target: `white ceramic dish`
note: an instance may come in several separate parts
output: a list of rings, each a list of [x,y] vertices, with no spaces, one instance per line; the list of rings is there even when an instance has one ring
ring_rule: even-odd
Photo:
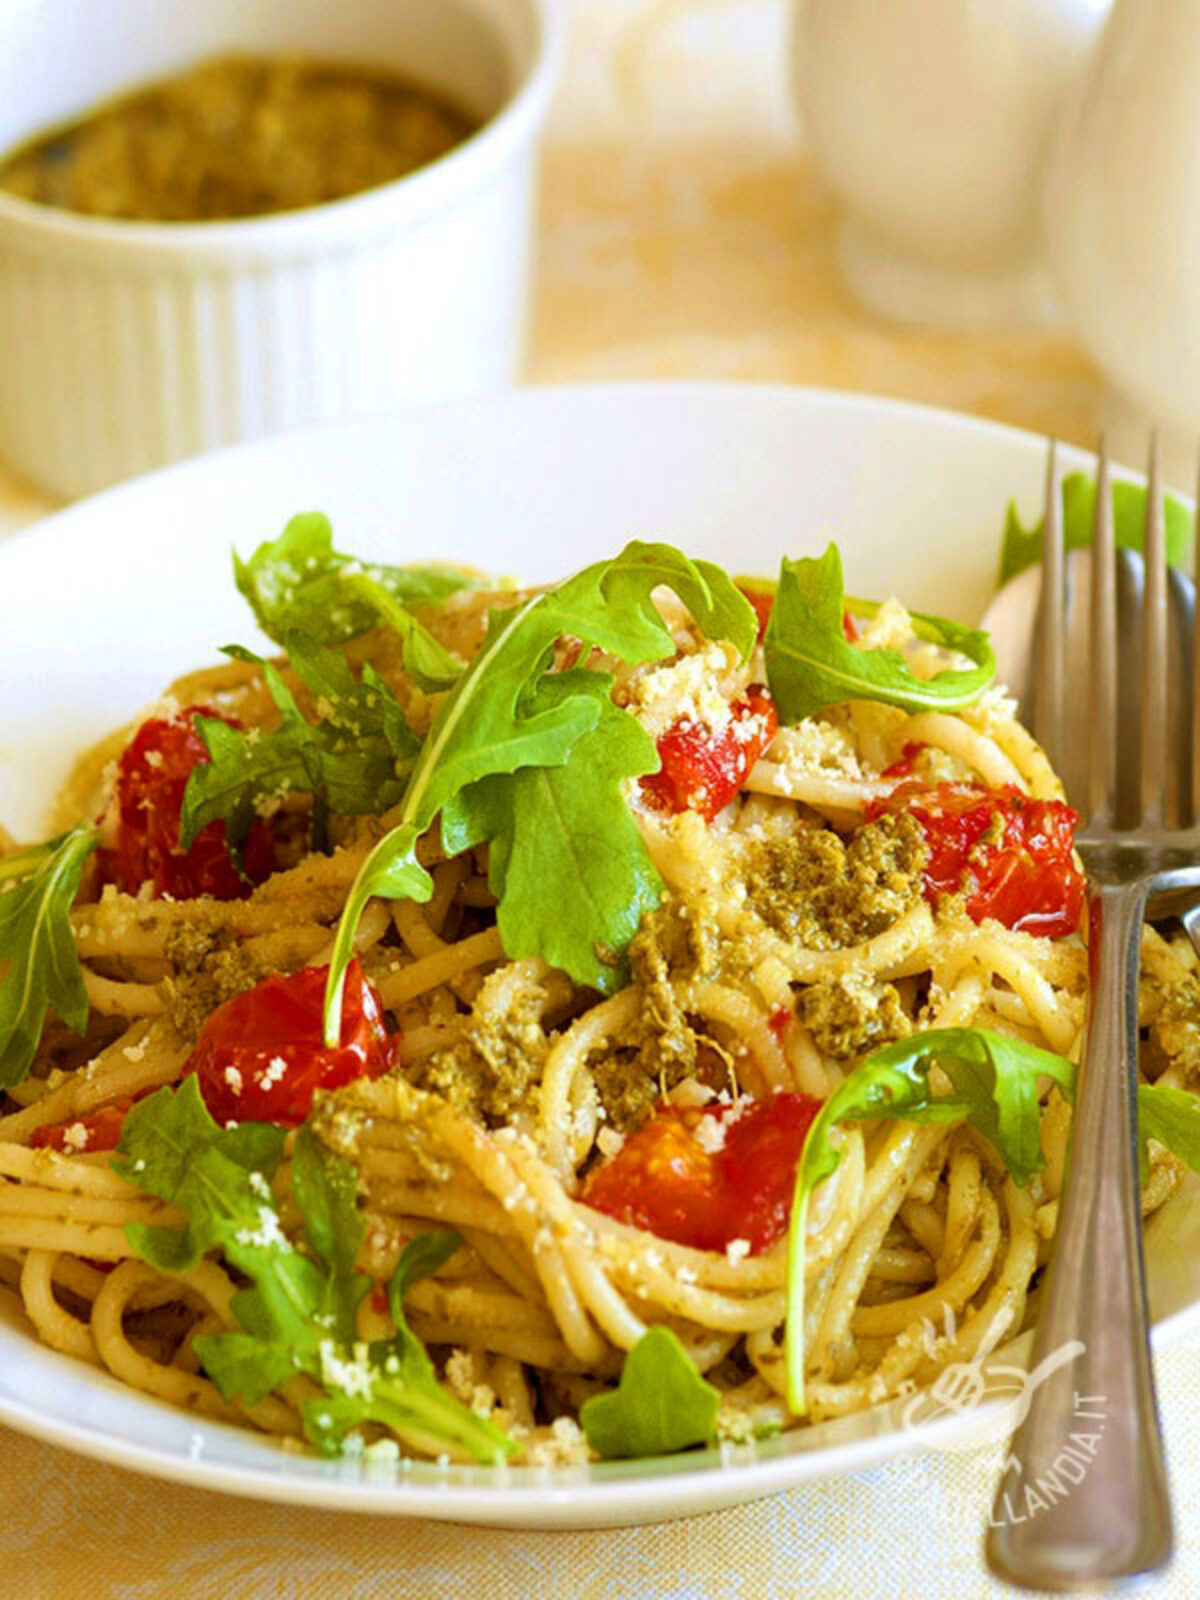
[[[446,398],[500,388],[516,380],[524,351],[536,172],[534,147],[562,55],[563,0],[262,0],[211,0],[183,7],[172,0],[26,0],[0,8],[0,152],[118,93],[228,50],[292,53],[393,67],[447,94],[485,122],[480,131],[445,157],[394,183],[331,204],[240,222],[162,225],[104,221],[0,195],[0,444],[11,465],[57,493],[74,497],[186,455],[304,423],[375,412],[403,402]]]
[[[211,658],[215,644],[255,637],[228,573],[231,540],[246,552],[298,509],[321,507],[332,515],[341,548],[400,560],[439,555],[534,577],[561,575],[637,536],[663,537],[747,572],[772,570],[782,552],[805,553],[838,536],[852,593],[900,593],[922,608],[967,617],[980,614],[991,589],[1005,502],[1014,494],[1029,514],[1040,504],[1044,446],[1033,436],[953,415],[867,398],[792,390],[689,385],[539,391],[275,439],[170,469],[92,500],[0,544],[0,816],[20,833],[36,834],[51,789],[80,744],[128,718],[178,671]],[[231,1492],[329,1507],[519,1526],[567,1527],[635,1523],[715,1509],[818,1478],[863,1468],[908,1449],[953,1447],[979,1435],[979,1417],[952,1418],[914,1436],[892,1407],[794,1433],[725,1463],[715,1450],[659,1462],[560,1471],[417,1468],[404,1473],[284,1454],[257,1436],[179,1414],[35,1343],[13,1302],[0,1295],[0,1420],[125,1467]],[[1200,1206],[1185,1192],[1150,1227],[1151,1282],[1160,1340],[1200,1327]]]

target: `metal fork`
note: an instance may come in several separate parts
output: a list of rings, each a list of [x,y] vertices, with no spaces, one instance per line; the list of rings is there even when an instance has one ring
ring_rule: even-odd
[[[1172,1520],[1150,1360],[1137,1152],[1138,984],[1141,931],[1149,896],[1200,885],[1200,650],[1193,634],[1190,671],[1169,698],[1168,597],[1163,507],[1156,439],[1150,449],[1143,580],[1139,595],[1120,597],[1130,625],[1118,632],[1118,583],[1108,459],[1101,441],[1089,586],[1090,685],[1065,647],[1066,580],[1059,483],[1053,443],[1048,463],[1041,594],[1035,649],[1035,733],[1064,778],[1068,796],[1086,818],[1076,842],[1088,876],[1090,1005],[1074,1115],[1071,1157],[1032,1358],[1034,1366],[1073,1339],[1084,1348],[1041,1386],[1013,1440],[1000,1481],[986,1543],[988,1562],[1001,1577],[1024,1587],[1066,1591],[1145,1574],[1167,1563],[1173,1550]],[[1135,729],[1118,716],[1122,678],[1140,680]]]

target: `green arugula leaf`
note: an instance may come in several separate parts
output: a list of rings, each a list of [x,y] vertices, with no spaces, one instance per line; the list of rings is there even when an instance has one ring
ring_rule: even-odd
[[[1096,485],[1093,475],[1077,472],[1064,477],[1061,487],[1064,543],[1067,551],[1091,546],[1095,507]],[[1027,529],[1022,524],[1014,501],[1010,501],[1006,515],[998,581],[999,587],[1041,559],[1042,521]],[[1112,482],[1115,545],[1140,551],[1143,545],[1146,495],[1145,487],[1115,478]],[[1168,562],[1182,568],[1188,564],[1192,540],[1191,517],[1185,507],[1171,495],[1164,496],[1164,516]]]
[[[306,1124],[296,1136],[292,1173],[293,1194],[305,1232],[303,1250],[286,1237],[270,1185],[282,1157],[286,1134],[272,1125],[248,1122],[222,1130],[208,1114],[193,1074],[176,1091],[166,1087],[133,1107],[125,1120],[114,1168],[136,1186],[181,1208],[188,1219],[183,1229],[129,1224],[126,1237],[137,1254],[165,1272],[185,1270],[216,1248],[249,1285],[233,1297],[230,1308],[241,1330],[198,1337],[195,1352],[225,1398],[253,1404],[300,1372],[311,1378],[326,1392],[301,1408],[306,1431],[318,1450],[335,1453],[346,1431],[367,1421],[380,1422],[455,1443],[487,1463],[503,1459],[516,1448],[499,1429],[470,1412],[439,1386],[428,1356],[401,1316],[403,1293],[415,1278],[437,1270],[460,1243],[455,1233],[423,1236],[403,1253],[391,1286],[397,1337],[367,1345],[356,1338],[355,1313],[371,1281],[354,1267],[367,1224],[356,1203],[356,1171],[350,1162],[323,1146]]]
[[[99,842],[97,828],[83,824],[43,845],[12,854],[0,863],[0,1087],[22,1082],[36,1054],[48,1010],[53,1008],[63,1022],[80,1035],[87,1025],[88,1003],[69,917],[86,861]]]
[[[311,793],[318,803],[318,825],[329,810],[344,815],[374,814],[395,804],[402,795],[420,745],[393,693],[368,663],[359,682],[339,652],[328,649],[298,629],[285,638],[292,666],[315,698],[321,719],[312,724],[304,717],[274,664],[237,645],[224,648],[227,655],[259,666],[282,719],[279,729],[267,734],[232,728],[219,719],[198,716],[195,723],[211,759],[195,767],[189,778],[181,814],[180,841],[186,850],[204,827],[216,819],[224,821],[231,850],[238,851],[263,807],[291,793]]]
[[[497,1425],[469,1410],[440,1386],[425,1350],[408,1325],[403,1313],[403,1299],[411,1284],[437,1271],[462,1242],[453,1230],[441,1230],[414,1238],[401,1254],[389,1287],[389,1304],[396,1330],[395,1339],[373,1342],[362,1361],[362,1346],[357,1347],[360,1372],[366,1377],[323,1400],[309,1400],[301,1407],[306,1429],[314,1445],[328,1455],[338,1452],[348,1432],[367,1423],[381,1424],[402,1433],[413,1432],[455,1444],[485,1464],[499,1465],[519,1448]]]
[[[1050,1077],[1070,1099],[1074,1092],[1075,1065],[1029,1044],[981,1028],[929,1029],[873,1052],[840,1085],[811,1125],[797,1170],[789,1229],[787,1309],[785,1344],[789,1406],[798,1416],[804,1412],[804,1269],[809,1196],[839,1165],[842,1151],[830,1136],[841,1123],[885,1117],[914,1122],[967,1123],[991,1142],[1017,1183],[1023,1185],[1045,1164],[1040,1145],[1039,1078]],[[935,1063],[949,1080],[949,1091],[936,1093],[928,1078]]]
[[[207,1111],[194,1073],[183,1080],[177,1091],[166,1086],[133,1106],[126,1116],[113,1165],[117,1173],[144,1191],[180,1207],[189,1217],[184,1229],[130,1224],[126,1234],[138,1255],[163,1271],[186,1271],[211,1249],[229,1244],[240,1230],[252,1235],[263,1225],[261,1211],[275,1215],[268,1187],[282,1157],[285,1133],[271,1124],[247,1122],[222,1130]]]
[[[974,667],[941,671],[928,681],[916,677],[898,650],[862,649],[847,641],[842,627],[846,604],[841,558],[836,545],[830,544],[821,558],[784,560],[763,645],[769,684],[783,724],[795,724],[825,707],[853,700],[874,700],[911,711],[960,709],[975,700],[995,676],[996,662],[986,634],[943,618],[912,613],[917,637],[969,657]]]
[[[752,607],[724,570],[710,562],[690,559],[670,545],[631,541],[615,559],[594,564],[545,596],[559,636],[576,637],[630,664],[662,659],[674,653],[674,641],[652,598],[658,588],[672,590],[687,608],[700,631],[708,638],[729,640],[745,660],[756,641],[757,623]]]
[[[590,1398],[581,1408],[580,1420],[589,1444],[603,1458],[641,1458],[668,1454],[713,1441],[720,1393],[701,1376],[673,1331],[660,1326],[649,1328],[627,1354],[617,1390]]]
[[[278,539],[262,543],[246,563],[233,553],[236,586],[250,604],[263,634],[283,645],[287,634],[298,627],[325,644],[340,644],[378,625],[378,606],[351,581],[363,574],[403,608],[441,601],[460,589],[478,586],[478,580],[456,569],[435,565],[396,567],[362,563],[333,549],[331,522],[321,513],[304,513],[291,519]]]
[[[377,612],[377,620],[381,619],[401,635],[403,642],[403,658],[405,669],[421,689],[431,692],[449,688],[462,673],[464,664],[443,647],[429,630],[422,625],[410,611],[406,609],[382,583],[363,573],[348,579],[351,589]]]
[[[1194,1171],[1200,1172],[1200,1098],[1193,1092],[1164,1085],[1147,1085],[1138,1085],[1138,1115],[1141,1180],[1143,1186],[1149,1181],[1149,1157],[1146,1140],[1153,1137]]]
[[[528,768],[560,768],[603,715],[593,676],[555,675],[572,680],[572,693],[542,692],[559,638],[572,637],[635,664],[674,654],[674,640],[653,604],[653,590],[666,585],[679,595],[701,628],[729,638],[745,657],[755,643],[754,610],[719,567],[695,562],[668,546],[632,542],[617,558],[592,565],[556,589],[536,594],[512,611],[492,613],[484,645],[443,701],[409,779],[398,825],[367,858],[348,899],[336,936],[325,1003],[325,1038],[332,1043],[339,1036],[341,996],[357,923],[368,900],[375,894],[428,900],[433,886],[414,854],[417,840],[450,801],[474,783]],[[585,808],[567,821],[574,839],[566,857],[579,856],[609,823],[612,783],[597,787],[580,780],[571,787]],[[623,894],[630,904],[644,894],[649,868],[639,839],[626,857],[624,890],[618,887],[616,858],[612,856],[603,900],[610,904]],[[595,945],[621,953],[621,928],[593,928],[589,956],[567,972],[582,983],[596,975]],[[513,884],[524,886],[527,876],[519,870]],[[491,820],[497,820],[495,795],[491,797]],[[470,831],[462,817],[454,819],[462,831]],[[578,954],[578,938],[565,941]],[[524,919],[509,913],[508,924]]]
[[[326,1274],[324,1300],[318,1320],[327,1323],[339,1343],[349,1347],[356,1337],[355,1316],[358,1306],[369,1285],[369,1279],[357,1271],[356,1260],[365,1228],[357,1206],[358,1178],[353,1164],[329,1151],[305,1123],[297,1134],[293,1154],[292,1182],[295,1199],[302,1218],[307,1243]]]
[[[624,951],[646,911],[659,905],[663,884],[645,849],[621,789],[622,780],[657,770],[658,758],[654,743],[636,720],[612,704],[609,676],[578,670],[544,678],[534,698],[547,705],[579,693],[593,694],[601,710],[596,726],[578,740],[567,763],[557,767],[530,767],[481,779],[452,798],[442,811],[442,845],[452,855],[489,841],[489,885],[499,900],[498,921],[504,949],[511,959],[536,955],[603,993],[611,993],[628,981]],[[571,895],[548,895],[547,883],[574,885]]]

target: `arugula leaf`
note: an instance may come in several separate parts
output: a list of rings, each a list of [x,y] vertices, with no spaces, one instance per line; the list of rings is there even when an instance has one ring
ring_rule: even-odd
[[[1149,1158],[1146,1139],[1153,1137],[1194,1171],[1200,1172],[1200,1098],[1193,1092],[1164,1085],[1142,1085],[1138,1085],[1138,1117],[1141,1181],[1143,1186],[1149,1181]]]
[[[357,1205],[358,1179],[353,1164],[329,1151],[305,1123],[298,1132],[294,1145],[292,1174],[293,1192],[310,1249],[327,1274],[324,1312],[336,1340],[346,1347],[356,1338],[355,1313],[370,1280],[356,1270],[357,1253],[365,1230]]]
[[[915,1122],[966,1122],[991,1142],[1020,1186],[1045,1165],[1040,1146],[1039,1078],[1050,1077],[1070,1098],[1076,1077],[1073,1063],[1026,1043],[981,1028],[929,1029],[873,1052],[840,1085],[811,1125],[797,1170],[789,1229],[787,1309],[785,1344],[789,1407],[798,1415],[804,1412],[804,1264],[809,1196],[839,1165],[842,1151],[830,1136],[841,1123],[886,1117]],[[949,1080],[949,1092],[935,1092],[928,1079],[935,1062]]]
[[[315,1380],[326,1392],[302,1407],[306,1433],[319,1450],[334,1454],[347,1430],[373,1420],[458,1444],[483,1462],[501,1461],[516,1448],[498,1428],[469,1411],[440,1387],[426,1353],[401,1316],[403,1293],[414,1279],[436,1270],[460,1243],[453,1232],[420,1237],[402,1255],[390,1288],[397,1337],[368,1345],[356,1339],[356,1311],[371,1281],[354,1267],[367,1224],[356,1203],[356,1171],[350,1162],[323,1146],[307,1124],[297,1134],[292,1172],[293,1194],[304,1227],[304,1250],[284,1234],[270,1185],[281,1160],[286,1134],[272,1125],[248,1122],[222,1130],[208,1113],[193,1074],[176,1090],[165,1088],[134,1106],[125,1120],[114,1168],[136,1186],[183,1209],[188,1221],[183,1229],[130,1224],[126,1234],[137,1255],[166,1272],[185,1270],[215,1248],[248,1283],[230,1302],[240,1329],[196,1338],[196,1353],[225,1398],[253,1404],[300,1372]]]
[[[306,1402],[301,1410],[311,1441],[326,1453],[335,1453],[348,1431],[371,1421],[403,1432],[415,1432],[454,1443],[487,1464],[501,1464],[519,1448],[499,1427],[465,1407],[440,1387],[423,1346],[409,1328],[403,1313],[403,1299],[412,1283],[437,1271],[462,1243],[457,1233],[449,1229],[417,1236],[403,1250],[389,1286],[389,1306],[397,1330],[394,1340],[372,1343],[368,1353],[369,1383],[322,1399]]]
[[[580,1421],[590,1446],[603,1458],[640,1458],[667,1454],[713,1441],[720,1393],[700,1375],[675,1334],[664,1326],[650,1327],[627,1354],[617,1390],[590,1398],[581,1408]]]
[[[422,625],[388,590],[382,583],[363,573],[348,579],[352,591],[374,608],[380,618],[401,635],[403,642],[403,658],[405,669],[421,689],[432,692],[450,687],[461,674],[464,664],[443,647],[429,630]]]
[[[1089,548],[1092,542],[1096,489],[1095,478],[1079,471],[1063,478],[1061,489],[1065,549]],[[1022,524],[1014,501],[1010,501],[1006,514],[998,581],[999,587],[1041,559],[1042,521],[1027,529]],[[1112,483],[1115,544],[1119,547],[1142,551],[1146,496],[1145,487],[1115,478]],[[1182,568],[1188,564],[1192,538],[1191,517],[1182,503],[1169,494],[1164,497],[1164,516],[1168,562]]]
[[[96,827],[85,824],[44,844],[12,854],[0,862],[0,1087],[22,1082],[35,1056],[47,1013],[50,1008],[76,1033],[82,1034],[87,1024],[88,1004],[69,917],[86,860],[100,841]]]
[[[478,780],[446,803],[441,822],[443,846],[453,855],[489,840],[489,885],[499,899],[498,923],[505,952],[512,958],[537,955],[603,993],[611,993],[628,981],[623,951],[638,928],[643,913],[659,905],[664,884],[643,848],[620,782],[658,769],[656,746],[637,721],[612,703],[608,675],[578,670],[544,679],[534,695],[539,704],[551,704],[581,692],[594,694],[601,711],[596,726],[578,740],[567,763],[557,767],[528,767]],[[547,883],[573,884],[573,893],[558,897],[547,893]]]
[[[845,603],[842,563],[837,546],[831,543],[820,558],[783,560],[776,595],[763,645],[769,683],[782,723],[793,724],[830,705],[853,700],[873,700],[911,710],[958,710],[974,701],[995,676],[996,662],[986,633],[937,617],[916,613],[911,614],[918,637],[970,658],[974,667],[941,671],[928,681],[916,677],[898,650],[863,650],[849,643],[842,630]]]
[[[181,846],[187,850],[199,832],[216,818],[224,821],[231,850],[238,851],[263,805],[291,793],[310,793],[317,799],[319,825],[328,811],[351,816],[385,810],[400,799],[420,745],[389,687],[368,664],[359,683],[340,653],[326,648],[302,630],[294,630],[285,637],[291,663],[317,703],[322,719],[311,724],[301,713],[275,665],[240,646],[225,646],[226,655],[259,666],[282,719],[279,729],[266,734],[235,729],[219,719],[197,716],[196,726],[211,758],[193,769],[185,793],[180,826]]]
[[[291,519],[277,540],[262,543],[246,563],[235,552],[233,557],[236,586],[250,604],[262,632],[281,645],[289,632],[299,627],[326,645],[341,643],[378,625],[377,604],[354,586],[353,577],[363,574],[402,607],[441,601],[459,589],[478,586],[478,580],[453,568],[435,565],[396,567],[362,563],[333,549],[331,523],[320,513],[305,513]]]
[[[635,664],[674,654],[673,637],[652,603],[653,590],[666,585],[677,593],[703,631],[729,638],[745,658],[754,643],[757,628],[751,605],[717,566],[692,561],[671,546],[633,542],[614,559],[592,565],[556,589],[536,594],[512,611],[492,613],[484,645],[443,701],[409,779],[398,824],[368,856],[350,893],[336,936],[325,1002],[325,1038],[332,1043],[339,1037],[341,994],[358,921],[369,899],[377,895],[428,900],[433,885],[414,854],[417,840],[449,802],[474,783],[528,768],[555,768],[577,759],[579,777],[570,788],[582,809],[562,821],[573,839],[559,859],[580,859],[610,822],[613,781],[589,784],[587,766],[575,749],[604,716],[594,674],[555,674],[571,683],[569,692],[544,691],[558,638],[572,637]],[[644,895],[650,869],[640,837],[626,831],[627,852],[610,855],[603,901],[632,903]],[[591,929],[591,954],[566,970],[581,983],[596,978],[596,944],[619,955],[624,946],[623,921]],[[463,813],[451,819],[462,834],[484,824],[477,811],[468,824]],[[516,842],[491,834],[506,861],[516,855]],[[488,827],[499,820],[497,795],[490,795]],[[579,939],[564,940],[570,960],[578,959]],[[537,932],[530,932],[522,946],[539,949]],[[529,876],[520,869],[513,884],[523,891]],[[511,910],[505,918],[511,934],[518,918]]]
[[[543,597],[555,620],[557,635],[576,637],[630,664],[662,659],[674,653],[674,640],[652,599],[655,588],[671,589],[684,604],[701,632],[708,638],[729,640],[745,660],[756,640],[757,622],[751,605],[725,572],[713,563],[690,559],[670,545],[631,541],[616,558],[594,564]]]
[[[195,1265],[210,1249],[234,1244],[239,1230],[253,1235],[263,1224],[261,1210],[275,1216],[268,1189],[283,1153],[285,1132],[271,1124],[247,1122],[222,1130],[207,1111],[194,1073],[183,1080],[177,1091],[166,1086],[133,1106],[126,1116],[113,1165],[118,1173],[144,1191],[178,1206],[189,1217],[184,1229],[130,1223],[126,1235],[138,1255],[163,1271],[183,1271]]]

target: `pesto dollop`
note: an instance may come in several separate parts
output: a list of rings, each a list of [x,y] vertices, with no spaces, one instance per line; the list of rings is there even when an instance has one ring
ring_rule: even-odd
[[[34,202],[96,216],[130,221],[195,222],[251,217],[309,207],[389,183],[446,154],[475,131],[476,124],[440,94],[377,68],[294,58],[239,56],[220,57],[115,99],[72,124],[35,136],[0,162],[0,188]]]

